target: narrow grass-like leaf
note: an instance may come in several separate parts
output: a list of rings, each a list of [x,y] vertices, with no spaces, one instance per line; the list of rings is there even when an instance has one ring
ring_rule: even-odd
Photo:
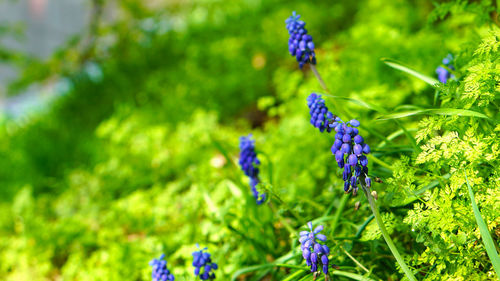
[[[466,172],[464,171],[466,181],[474,215],[480,231],[481,237],[483,241],[487,253],[491,261],[498,278],[500,278],[500,258],[496,250],[495,245],[484,220],[482,217],[478,207],[475,201],[474,194],[472,189],[469,183]]]
[[[375,280],[358,274],[343,271],[335,270],[332,273],[331,271],[331,275],[334,275],[346,277],[354,280],[365,281],[373,281]]]
[[[441,115],[452,116],[456,115],[461,116],[465,116],[483,118],[489,119],[489,117],[482,113],[470,110],[461,109],[447,108],[442,108],[438,109],[423,109],[406,111],[380,116],[376,120],[382,120],[397,119],[417,115],[427,114],[432,115]]]
[[[387,58],[382,58],[381,60],[386,64],[390,66],[391,67],[404,72],[413,76],[427,83],[432,86],[433,86],[440,82],[436,79],[429,76],[423,74],[395,60]]]
[[[323,95],[329,97],[336,99],[346,100],[347,101],[358,105],[381,113],[386,111],[385,109],[381,107],[364,101],[349,97],[340,96],[336,96],[325,94]]]

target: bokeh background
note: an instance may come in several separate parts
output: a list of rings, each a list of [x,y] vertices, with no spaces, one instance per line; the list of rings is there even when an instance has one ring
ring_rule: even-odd
[[[192,280],[191,255],[197,242],[207,247],[219,265],[217,280],[284,280],[294,270],[270,267],[247,270],[252,266],[275,262],[301,263],[295,234],[310,219],[325,223],[333,251],[332,262],[346,271],[367,275],[345,252],[349,252],[370,271],[374,279],[397,280],[402,276],[370,216],[369,206],[363,197],[350,197],[340,215],[337,229],[328,229],[343,196],[342,181],[329,149],[331,138],[310,126],[306,98],[310,93],[323,91],[308,67],[301,70],[288,52],[288,34],[283,21],[295,11],[302,15],[317,47],[318,70],[344,109],[380,135],[364,132],[366,141],[376,148],[389,135],[394,142],[373,152],[391,166],[396,162],[402,167],[415,155],[414,147],[395,121],[375,121],[380,112],[391,113],[401,105],[435,106],[435,91],[425,83],[387,66],[380,58],[392,58],[406,63],[430,77],[447,53],[473,52],[482,38],[498,26],[493,1],[362,0],[358,1],[206,0],[108,0],[0,0],[0,280],[151,280],[148,261],[164,252],[176,280]],[[399,248],[411,266],[420,270],[419,277],[439,281],[444,271],[433,264],[446,264],[446,276],[473,276],[486,281],[494,276],[483,251],[470,250],[471,263],[459,259],[464,253],[439,242],[439,250],[426,254],[432,258],[417,257],[434,246],[432,238],[421,236],[405,218],[412,205],[401,204],[403,189],[390,168],[371,162],[372,174],[386,182],[374,187],[388,199],[378,200]],[[263,189],[273,194],[273,203],[257,206],[249,190],[248,181],[237,165],[239,136],[253,133],[262,163]],[[413,136],[421,118],[407,118],[401,121]],[[406,181],[409,189],[436,180],[430,176]],[[497,208],[484,211],[485,219],[500,225]],[[378,109],[374,110],[347,99],[361,100]],[[355,212],[354,206],[359,200],[362,206]],[[488,204],[496,205],[492,194]]]

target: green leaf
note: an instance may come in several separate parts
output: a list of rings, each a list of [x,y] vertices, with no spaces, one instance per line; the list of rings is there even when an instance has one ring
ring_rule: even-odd
[[[471,201],[472,207],[476,221],[479,227],[480,233],[488,255],[492,263],[494,269],[498,277],[500,278],[500,258],[496,250],[495,245],[485,222],[482,217],[478,207],[475,201],[474,194],[468,180],[466,172],[464,171],[466,182],[468,189],[469,194]]]
[[[354,280],[365,281],[374,281],[373,279],[357,274],[352,273],[343,271],[335,270],[330,274],[335,275],[347,277]]]
[[[482,113],[474,111],[462,109],[446,108],[442,108],[438,109],[425,109],[413,110],[401,112],[380,116],[376,120],[382,120],[397,119],[417,115],[427,114],[432,115],[439,115],[454,116],[452,115],[465,116],[483,118],[490,119],[489,117]]]
[[[341,96],[335,96],[326,94],[322,94],[323,96],[332,97],[330,98],[345,100],[358,105],[381,113],[385,112],[387,111],[383,108],[379,106],[360,100],[353,98]]]
[[[390,66],[391,67],[409,74],[427,83],[432,86],[436,85],[436,84],[440,82],[436,79],[423,74],[409,67],[404,65],[400,62],[387,58],[382,58],[381,60],[386,64]]]

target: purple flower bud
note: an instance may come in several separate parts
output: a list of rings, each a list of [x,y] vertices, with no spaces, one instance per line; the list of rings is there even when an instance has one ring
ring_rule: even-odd
[[[307,33],[307,29],[305,29],[305,23],[299,19],[300,16],[292,14],[286,21],[286,28],[289,33],[289,50],[291,54],[296,56],[296,58],[299,63],[299,67],[301,68],[307,63],[316,64],[314,49],[314,44],[312,40],[312,36]],[[300,50],[300,56],[298,54]]]
[[[363,147],[363,153],[368,154],[370,153],[370,147],[366,144],[364,144]]]
[[[371,178],[370,177],[366,177],[365,180],[366,185],[367,187],[371,187]]]
[[[350,143],[351,141],[351,135],[350,135],[347,133],[343,135],[342,140],[344,143]]]
[[[342,160],[343,160],[343,151],[339,150],[337,152],[336,150],[335,157],[335,158],[338,163]]]
[[[358,135],[357,134],[354,138],[354,142],[357,144],[359,144],[363,143],[364,140],[362,136]]]
[[[328,255],[330,252],[330,250],[328,246],[324,245],[322,245],[323,251],[324,254]]]
[[[318,254],[318,255],[322,253],[322,248],[320,244],[318,243],[317,242],[314,246],[314,253]]]
[[[349,121],[350,125],[354,127],[356,127],[360,126],[360,122],[358,120],[354,119],[353,119]]]
[[[354,188],[356,187],[356,183],[357,179],[356,176],[352,176],[350,182],[351,186]]]
[[[363,155],[359,157],[360,163],[363,167],[366,167],[368,163],[368,160],[366,156]]]
[[[357,156],[354,154],[350,154],[348,160],[349,160],[349,164],[352,166],[355,166],[357,163]]]
[[[362,154],[362,150],[363,150],[362,146],[359,144],[355,144],[353,148],[353,150],[354,154],[358,155],[358,156]]]
[[[318,234],[320,232],[324,229],[324,226],[322,225],[320,225],[316,227],[313,232],[314,234]]]
[[[347,192],[349,191],[350,185],[350,181],[348,180],[347,179],[344,183],[344,191]]]
[[[334,141],[334,145],[338,151],[339,148],[340,149],[343,143],[341,140],[337,139]]]
[[[316,264],[317,262],[317,255],[314,251],[311,255],[311,260],[313,264]]]
[[[342,175],[344,181],[348,180],[350,177],[350,172],[348,172],[345,168]],[[345,167],[349,167],[348,165]]]
[[[351,151],[351,146],[347,143],[343,143],[341,147],[341,151],[345,154],[349,154]]]
[[[322,241],[326,241],[327,237],[325,235],[321,234],[317,234],[316,237],[318,239]]]

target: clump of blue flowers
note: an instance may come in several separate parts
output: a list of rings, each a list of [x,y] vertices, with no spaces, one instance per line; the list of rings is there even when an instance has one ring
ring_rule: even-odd
[[[258,205],[262,204],[265,200],[267,196],[263,193],[259,193],[256,187],[259,182],[259,168],[256,166],[260,165],[260,162],[255,151],[255,142],[252,138],[251,134],[247,137],[244,136],[240,137],[240,153],[239,164],[241,168],[244,172],[250,179],[250,184],[253,195],[255,198]]]
[[[307,225],[310,231],[304,231],[300,232],[300,236],[299,241],[301,244],[302,255],[306,261],[306,264],[311,268],[311,272],[317,272],[321,266],[323,272],[326,276],[328,273],[328,266],[329,262],[328,255],[330,251],[329,247],[323,244],[327,238],[324,234],[320,234],[324,227],[322,225],[318,226],[313,230],[313,226],[312,222],[308,222]]]
[[[354,119],[345,123],[340,120],[332,122],[329,126],[336,130],[335,140],[331,148],[331,151],[334,156],[339,167],[344,169],[342,176],[344,181],[344,191],[347,192],[353,191],[354,196],[357,192],[360,177],[363,175],[365,183],[367,187],[371,187],[371,180],[368,176],[368,170],[367,166],[368,162],[366,155],[370,153],[370,147],[364,141],[363,137],[359,133],[358,127],[360,126],[360,122]]]
[[[329,122],[339,118],[334,116],[331,112],[329,112],[327,107],[326,107],[324,99],[319,95],[315,93],[311,93],[307,99],[307,104],[310,110],[310,115],[311,117],[310,122],[314,127],[318,128],[321,132],[325,131],[330,132],[331,128],[328,124]]]
[[[456,77],[452,74],[450,72],[448,69],[455,70],[454,66],[452,65],[453,57],[450,53],[442,60],[443,65],[447,67],[439,66],[436,69],[436,73],[438,76],[438,80],[442,83],[446,83],[450,78],[453,79]]]
[[[290,17],[285,20],[286,26],[290,36],[288,44],[290,55],[295,56],[299,64],[300,69],[307,63],[316,64],[316,59],[314,49],[314,44],[312,40],[312,36],[307,33],[307,29],[305,29],[305,22],[300,19],[300,15],[297,15],[295,10]]]
[[[174,281],[175,279],[174,275],[170,273],[170,272],[167,267],[167,263],[165,259],[164,261],[165,255],[163,254],[158,258],[160,259],[154,259],[149,263],[152,267],[152,280],[155,281]]]
[[[216,278],[215,273],[210,271],[216,270],[218,267],[217,263],[212,262],[210,253],[204,252],[208,248],[204,248],[192,253],[193,257],[193,261],[192,265],[195,267],[194,272],[195,276],[199,276],[201,280],[212,280]],[[199,244],[195,245],[199,248]]]
[[[339,167],[343,168],[344,192],[351,192],[357,194],[360,177],[363,176],[367,188],[371,186],[371,180],[368,176],[368,161],[366,154],[370,154],[370,147],[365,143],[363,138],[359,133],[358,127],[360,126],[360,122],[354,119],[344,123],[339,117],[329,112],[324,100],[321,96],[311,92],[307,99],[307,104],[310,110],[311,119],[310,123],[321,131],[331,132],[333,128],[336,133],[334,142],[331,148],[333,154]]]

